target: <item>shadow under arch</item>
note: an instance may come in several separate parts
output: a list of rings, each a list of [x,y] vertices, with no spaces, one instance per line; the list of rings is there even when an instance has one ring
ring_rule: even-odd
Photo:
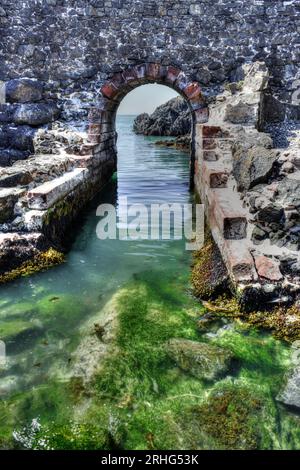
[[[90,109],[89,116],[88,139],[91,143],[96,144],[104,143],[103,148],[105,148],[105,139],[114,141],[112,149],[117,154],[116,145],[117,136],[115,124],[117,110],[122,99],[131,91],[139,86],[152,83],[156,83],[161,85],[165,85],[173,89],[186,100],[190,110],[192,118],[191,153],[190,159],[191,165],[191,173],[190,180],[191,186],[193,186],[194,174],[195,150],[195,125],[207,122],[208,118],[208,108],[199,83],[195,81],[191,81],[185,73],[176,67],[172,66],[164,66],[158,63],[147,63],[138,65],[131,66],[120,72],[114,74],[102,85],[97,102],[94,107]]]

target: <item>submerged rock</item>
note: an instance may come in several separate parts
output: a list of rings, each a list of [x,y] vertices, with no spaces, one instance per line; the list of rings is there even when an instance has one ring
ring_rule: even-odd
[[[286,385],[282,392],[278,395],[277,400],[289,406],[299,408],[300,410],[300,366],[296,366],[290,374],[287,381]]]
[[[174,338],[169,341],[166,346],[167,353],[171,359],[173,359],[182,370],[189,373],[197,378],[212,381],[226,374],[229,370],[233,357],[230,351],[210,344],[183,339],[178,339]]]
[[[27,335],[35,335],[41,331],[41,324],[35,323],[29,321],[17,320],[10,321],[2,322],[0,328],[0,339],[6,343],[17,341],[18,339]]]
[[[230,381],[226,379],[214,386],[207,398],[200,403],[190,408],[185,414],[185,430],[184,434],[186,442],[187,448],[198,449],[231,450],[247,450],[260,448],[261,443],[263,440],[270,446],[270,431],[265,424],[265,417],[263,414],[263,403],[256,393],[245,385],[241,383]],[[271,426],[274,425],[272,421]]]

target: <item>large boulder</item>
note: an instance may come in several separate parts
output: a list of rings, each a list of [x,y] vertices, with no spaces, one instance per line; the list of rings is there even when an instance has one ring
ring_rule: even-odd
[[[40,101],[43,96],[43,85],[40,81],[24,78],[20,79],[14,79],[7,82],[5,87],[6,95],[6,100],[11,103],[23,103]]]
[[[214,345],[190,340],[173,338],[169,341],[166,346],[167,355],[184,371],[200,379],[211,381],[213,381],[224,375],[229,371],[233,357],[230,351],[216,346]]]
[[[263,146],[255,145],[250,148],[246,148],[241,144],[237,144],[233,150],[233,173],[238,185],[238,190],[243,191],[248,190],[259,184],[268,182],[268,180],[272,173],[274,164],[277,159],[277,155],[275,151],[268,149]]]
[[[150,116],[145,113],[138,115],[134,122],[133,127],[134,132],[138,134],[158,136],[179,136],[188,134],[191,130],[191,116],[187,102],[180,96],[170,100],[166,103],[160,106]]]
[[[291,407],[295,407],[300,409],[300,366],[296,366],[293,371],[289,374],[287,382],[282,392],[278,395],[277,400]]]
[[[19,124],[27,124],[31,126],[37,126],[45,124],[53,121],[59,117],[60,111],[55,103],[41,103],[37,104],[31,103],[29,104],[23,104],[18,106],[14,114],[13,119],[14,123]]]

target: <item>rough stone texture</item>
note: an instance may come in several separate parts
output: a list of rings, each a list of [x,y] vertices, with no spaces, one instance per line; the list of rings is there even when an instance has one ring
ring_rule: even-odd
[[[158,107],[150,117],[146,112],[136,117],[133,126],[134,132],[138,134],[162,136],[183,136],[189,134],[191,131],[191,116],[187,101],[180,97],[177,97]]]
[[[8,271],[16,267],[49,247],[49,245],[43,234],[39,233],[22,234],[18,233],[6,234],[0,233],[0,274]]]
[[[27,196],[28,202],[28,207],[31,209],[41,210],[48,209],[65,196],[72,191],[83,181],[86,170],[79,168],[73,169],[73,171],[66,173],[62,176],[51,181],[47,182],[42,185],[37,187],[34,189],[29,191]]]
[[[207,218],[214,238],[221,252],[233,284],[237,290],[241,306],[245,310],[251,308],[262,308],[262,305],[291,302],[299,297],[300,289],[300,222],[299,205],[300,201],[299,140],[298,126],[291,127],[298,130],[289,137],[289,145],[285,150],[273,149],[272,137],[256,129],[262,124],[261,104],[263,95],[268,83],[266,79],[269,71],[261,64],[254,64],[249,69],[242,84],[236,84],[216,97],[215,101],[209,107],[209,119],[207,123],[196,125],[195,184],[205,205]],[[229,122],[225,114],[234,102],[251,103],[254,119],[245,124]],[[224,182],[222,178],[226,173],[228,179]]]
[[[41,100],[43,95],[43,84],[36,80],[26,79],[15,79],[7,82],[5,88],[6,98],[7,102],[11,102],[12,103],[16,102],[23,103],[32,102]]]
[[[58,118],[59,114],[59,110],[55,103],[51,104],[32,104],[34,103],[26,104],[28,103],[18,106],[13,116],[13,121],[17,124],[27,124],[31,126],[37,126],[51,122]]]
[[[300,409],[300,368],[298,365],[290,374],[288,378],[286,386],[276,399],[286,405]]]
[[[14,205],[16,219],[2,224],[2,231],[33,231],[36,220],[52,240],[56,230],[63,232],[82,206],[106,180],[115,168],[116,150],[115,116],[119,103],[128,92],[139,85],[156,82],[172,87],[187,100],[193,119],[191,162],[191,179],[195,168],[195,182],[201,193],[213,233],[232,278],[239,284],[260,281],[251,251],[256,246],[251,240],[252,230],[261,230],[259,243],[262,255],[275,257],[282,267],[283,257],[296,261],[285,265],[287,271],[299,262],[299,212],[296,196],[280,185],[290,184],[297,192],[300,166],[299,149],[294,138],[293,150],[282,151],[275,162],[268,150],[272,145],[269,138],[260,131],[266,123],[299,118],[299,18],[300,6],[298,1],[241,0],[237,2],[204,0],[197,2],[176,1],[82,0],[3,0],[0,18],[1,51],[0,78],[6,91],[0,98],[0,188],[23,187],[27,192],[40,184],[62,176],[65,172],[74,168],[88,168],[87,181],[65,196],[66,217],[59,216],[62,210],[54,204],[52,222],[45,226],[43,210],[33,215],[22,196]],[[232,145],[238,140],[247,142],[244,152],[251,168],[250,180],[241,193],[233,173]],[[32,141],[11,135],[11,128],[26,125],[36,132]],[[61,111],[62,125],[53,124]],[[287,252],[267,253],[282,246]],[[290,273],[291,281],[297,280],[295,273]],[[264,163],[259,162],[259,154],[264,157]],[[35,156],[31,156],[33,143]],[[280,206],[285,213],[276,210]]]
[[[233,357],[230,351],[213,345],[184,339],[179,339],[172,339],[167,343],[166,348],[168,354],[182,370],[200,379],[211,381],[215,380],[226,374],[229,370]]]
[[[0,70],[0,79],[7,81],[18,77],[33,77],[49,83],[49,89],[65,88],[65,95],[70,91],[79,90],[82,86],[95,90],[107,75],[133,63],[150,62],[177,65],[186,72],[190,72],[193,79],[208,87],[233,79],[242,80],[240,64],[255,59],[266,60],[272,71],[272,88],[284,101],[288,101],[293,92],[292,85],[299,66],[298,30],[299,26],[299,4],[297,0],[272,2],[268,1],[242,0],[235,2],[220,0],[213,2],[205,0],[191,3],[184,0],[146,1],[113,0],[109,2],[97,0],[36,0],[5,0],[1,5],[6,14],[0,17],[2,58]]]
[[[241,191],[247,190],[258,184],[267,183],[272,172],[274,163],[277,159],[277,155],[275,151],[272,152],[268,149],[266,149],[262,146],[253,145],[250,149],[245,149],[242,142],[237,142],[237,143],[233,151],[233,174],[238,184],[238,189]]]

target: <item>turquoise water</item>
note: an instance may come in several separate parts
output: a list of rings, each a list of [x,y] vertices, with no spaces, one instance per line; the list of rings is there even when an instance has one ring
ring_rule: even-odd
[[[84,215],[65,263],[48,271],[0,287],[0,338],[6,342],[7,362],[0,370],[0,447],[43,448],[39,435],[48,442],[46,448],[187,448],[264,448],[299,448],[299,423],[297,415],[292,414],[276,402],[275,398],[282,384],[284,374],[289,364],[289,349],[282,343],[265,334],[247,329],[241,325],[221,322],[205,333],[198,333],[197,320],[203,312],[201,305],[192,297],[189,282],[191,255],[186,251],[183,240],[151,240],[147,241],[99,240],[96,234],[97,223],[96,208],[100,203],[110,203],[117,207],[121,197],[128,196],[128,203],[186,203],[194,200],[189,188],[189,157],[187,153],[154,145],[156,138],[137,136],[131,132],[133,117],[119,116],[117,120],[118,132],[118,175],[99,194]],[[204,383],[182,372],[166,358],[163,343],[174,336],[211,342],[230,349],[239,361],[238,374],[235,367],[226,379],[216,384]],[[208,417],[203,411],[209,393],[215,392],[215,387],[224,387],[225,396],[229,388],[259,398],[261,410],[258,414],[259,430],[252,431],[251,412],[236,405],[237,413],[246,413],[245,431],[251,430],[243,442],[228,441],[214,431]],[[113,339],[100,341],[102,352],[98,351],[99,324],[113,313],[118,320],[111,333]],[[199,407],[200,421],[195,424],[194,406]],[[228,423],[236,428],[235,417],[229,412]],[[96,367],[89,376],[89,369],[96,359]]]

